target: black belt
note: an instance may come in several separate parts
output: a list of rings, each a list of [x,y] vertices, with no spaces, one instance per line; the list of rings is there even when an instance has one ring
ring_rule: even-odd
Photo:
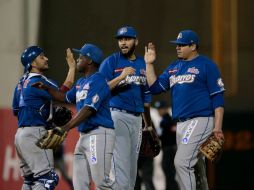
[[[79,132],[84,133],[86,134],[96,129],[98,129],[98,127],[94,127],[92,128],[86,129],[82,131]]]
[[[185,118],[177,118],[172,120],[175,122],[184,122],[188,120],[190,120],[194,118],[201,117],[214,117],[211,115],[207,116],[193,116]]]
[[[41,125],[22,125],[17,128],[19,128],[32,127],[45,127],[46,129],[46,126],[39,124]]]
[[[188,120],[190,120],[197,117],[201,117],[199,116],[192,116],[194,117],[182,118],[177,118],[172,120],[175,122],[184,122]]]
[[[126,110],[116,108],[112,107],[111,108],[112,111],[117,111],[125,113],[131,114],[138,117],[139,116],[142,114],[138,112],[134,112]]]

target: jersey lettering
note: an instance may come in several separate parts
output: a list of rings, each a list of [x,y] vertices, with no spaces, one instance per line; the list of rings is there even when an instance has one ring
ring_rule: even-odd
[[[144,76],[128,76],[118,84],[119,86],[125,84],[130,84],[132,83],[138,85],[146,85],[146,77]]]
[[[174,86],[176,84],[190,83],[194,82],[195,78],[195,75],[189,74],[185,74],[187,75],[182,75],[176,76],[174,75],[170,77],[170,88]]]
[[[79,102],[87,97],[88,91],[89,90],[80,90],[82,91],[77,91],[76,94],[76,102]]]
[[[29,79],[25,80],[25,81],[23,85],[23,88],[27,88],[27,86],[30,81],[30,79]]]
[[[91,163],[94,164],[98,163],[97,162],[97,155],[96,140],[96,135],[92,135],[91,137],[90,135],[90,150],[91,156],[90,160],[91,158]]]

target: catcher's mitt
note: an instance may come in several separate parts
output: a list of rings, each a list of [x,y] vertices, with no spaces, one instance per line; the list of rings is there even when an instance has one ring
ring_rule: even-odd
[[[223,149],[224,141],[223,139],[218,140],[214,135],[213,133],[200,147],[199,149],[201,153],[205,155],[205,157],[213,163],[217,162],[220,158],[222,154]]]
[[[142,141],[141,143],[139,155],[142,157],[152,157],[152,158],[157,156],[160,152],[161,147],[159,138],[154,128],[150,126],[151,127],[145,127],[142,132]]]
[[[61,106],[57,106],[53,108],[53,117],[52,122],[53,122],[55,126],[62,126],[69,122],[71,120],[72,116],[72,112],[68,108]]]
[[[54,149],[62,143],[65,139],[67,135],[67,131],[63,130],[60,126],[62,126],[69,122],[71,120],[72,116],[72,112],[68,109],[66,107],[58,106],[56,107],[54,107],[53,113],[53,117],[52,122],[55,127],[47,131],[45,135],[37,141],[36,145],[41,148],[44,149]]]
[[[40,139],[39,138],[38,142],[35,144],[42,149],[54,149],[62,143],[65,139],[67,135],[67,132],[61,128],[59,127],[55,127],[55,128],[48,130],[46,134]]]

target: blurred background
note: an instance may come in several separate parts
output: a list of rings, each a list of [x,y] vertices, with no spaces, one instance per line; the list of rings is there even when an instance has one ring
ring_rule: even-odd
[[[12,115],[11,106],[13,91],[18,79],[22,76],[23,68],[20,59],[20,55],[27,46],[38,44],[44,49],[49,60],[50,70],[46,75],[61,84],[65,77],[68,68],[65,59],[67,48],[80,48],[85,43],[95,43],[104,50],[105,57],[117,50],[117,44],[114,35],[117,29],[124,25],[130,25],[137,29],[138,33],[139,45],[137,49],[137,54],[143,55],[145,45],[149,42],[154,42],[157,48],[156,73],[160,74],[172,60],[176,59],[175,46],[169,44],[169,41],[175,39],[179,31],[185,29],[191,29],[197,32],[201,42],[200,53],[212,58],[218,65],[221,71],[226,87],[225,98],[225,109],[224,128],[226,140],[224,153],[220,162],[213,166],[208,163],[208,176],[210,189],[254,189],[253,177],[254,165],[254,142],[253,138],[254,126],[254,80],[251,76],[254,70],[253,54],[254,50],[254,29],[253,25],[254,11],[254,1],[250,0],[164,0],[157,1],[149,0],[122,0],[116,1],[110,0],[104,1],[70,0],[0,0],[0,55],[1,59],[0,80],[1,89],[0,104],[0,129],[1,133],[0,148],[0,186],[2,190],[9,189],[20,189],[21,179],[19,175],[18,159],[13,144],[14,135],[17,127],[17,121]],[[78,135],[74,131],[72,137],[66,142],[65,158],[67,165],[68,174],[71,175],[72,151]],[[170,95],[166,93],[161,95],[153,97],[153,101],[164,100],[170,104]],[[58,189],[69,189],[64,181]],[[155,183],[160,185],[160,177],[153,176]],[[159,185],[156,189],[164,189]]]

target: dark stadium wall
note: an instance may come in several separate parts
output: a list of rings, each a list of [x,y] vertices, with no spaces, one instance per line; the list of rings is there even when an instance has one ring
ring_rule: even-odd
[[[176,58],[175,47],[169,44],[169,40],[176,38],[179,31],[187,28],[192,29],[198,32],[201,42],[200,53],[205,54],[210,58],[212,55],[212,35],[211,12],[211,0],[197,0],[193,1],[179,0],[164,0],[159,2],[150,0],[132,1],[127,0],[117,1],[91,1],[77,0],[72,2],[65,0],[57,0],[53,1],[47,0],[41,1],[41,19],[40,26],[39,43],[46,51],[51,69],[48,73],[48,76],[54,79],[59,83],[63,82],[67,69],[67,65],[65,59],[65,52],[66,48],[80,47],[87,42],[94,43],[101,47],[104,51],[105,57],[117,49],[117,44],[114,38],[115,31],[122,25],[130,25],[135,27],[138,31],[139,45],[137,49],[137,53],[143,55],[145,45],[151,41],[155,43],[157,48],[157,64],[156,73],[161,73],[168,63]],[[238,90],[236,94],[230,95],[226,90],[226,111],[243,111],[254,110],[254,91],[251,87],[254,80],[251,76],[254,69],[254,65],[252,59],[252,53],[254,49],[253,37],[254,29],[252,26],[253,11],[250,10],[254,2],[247,0],[237,1],[238,36],[238,66],[237,70],[238,78]],[[168,93],[153,97],[154,100],[161,99],[169,100]]]

